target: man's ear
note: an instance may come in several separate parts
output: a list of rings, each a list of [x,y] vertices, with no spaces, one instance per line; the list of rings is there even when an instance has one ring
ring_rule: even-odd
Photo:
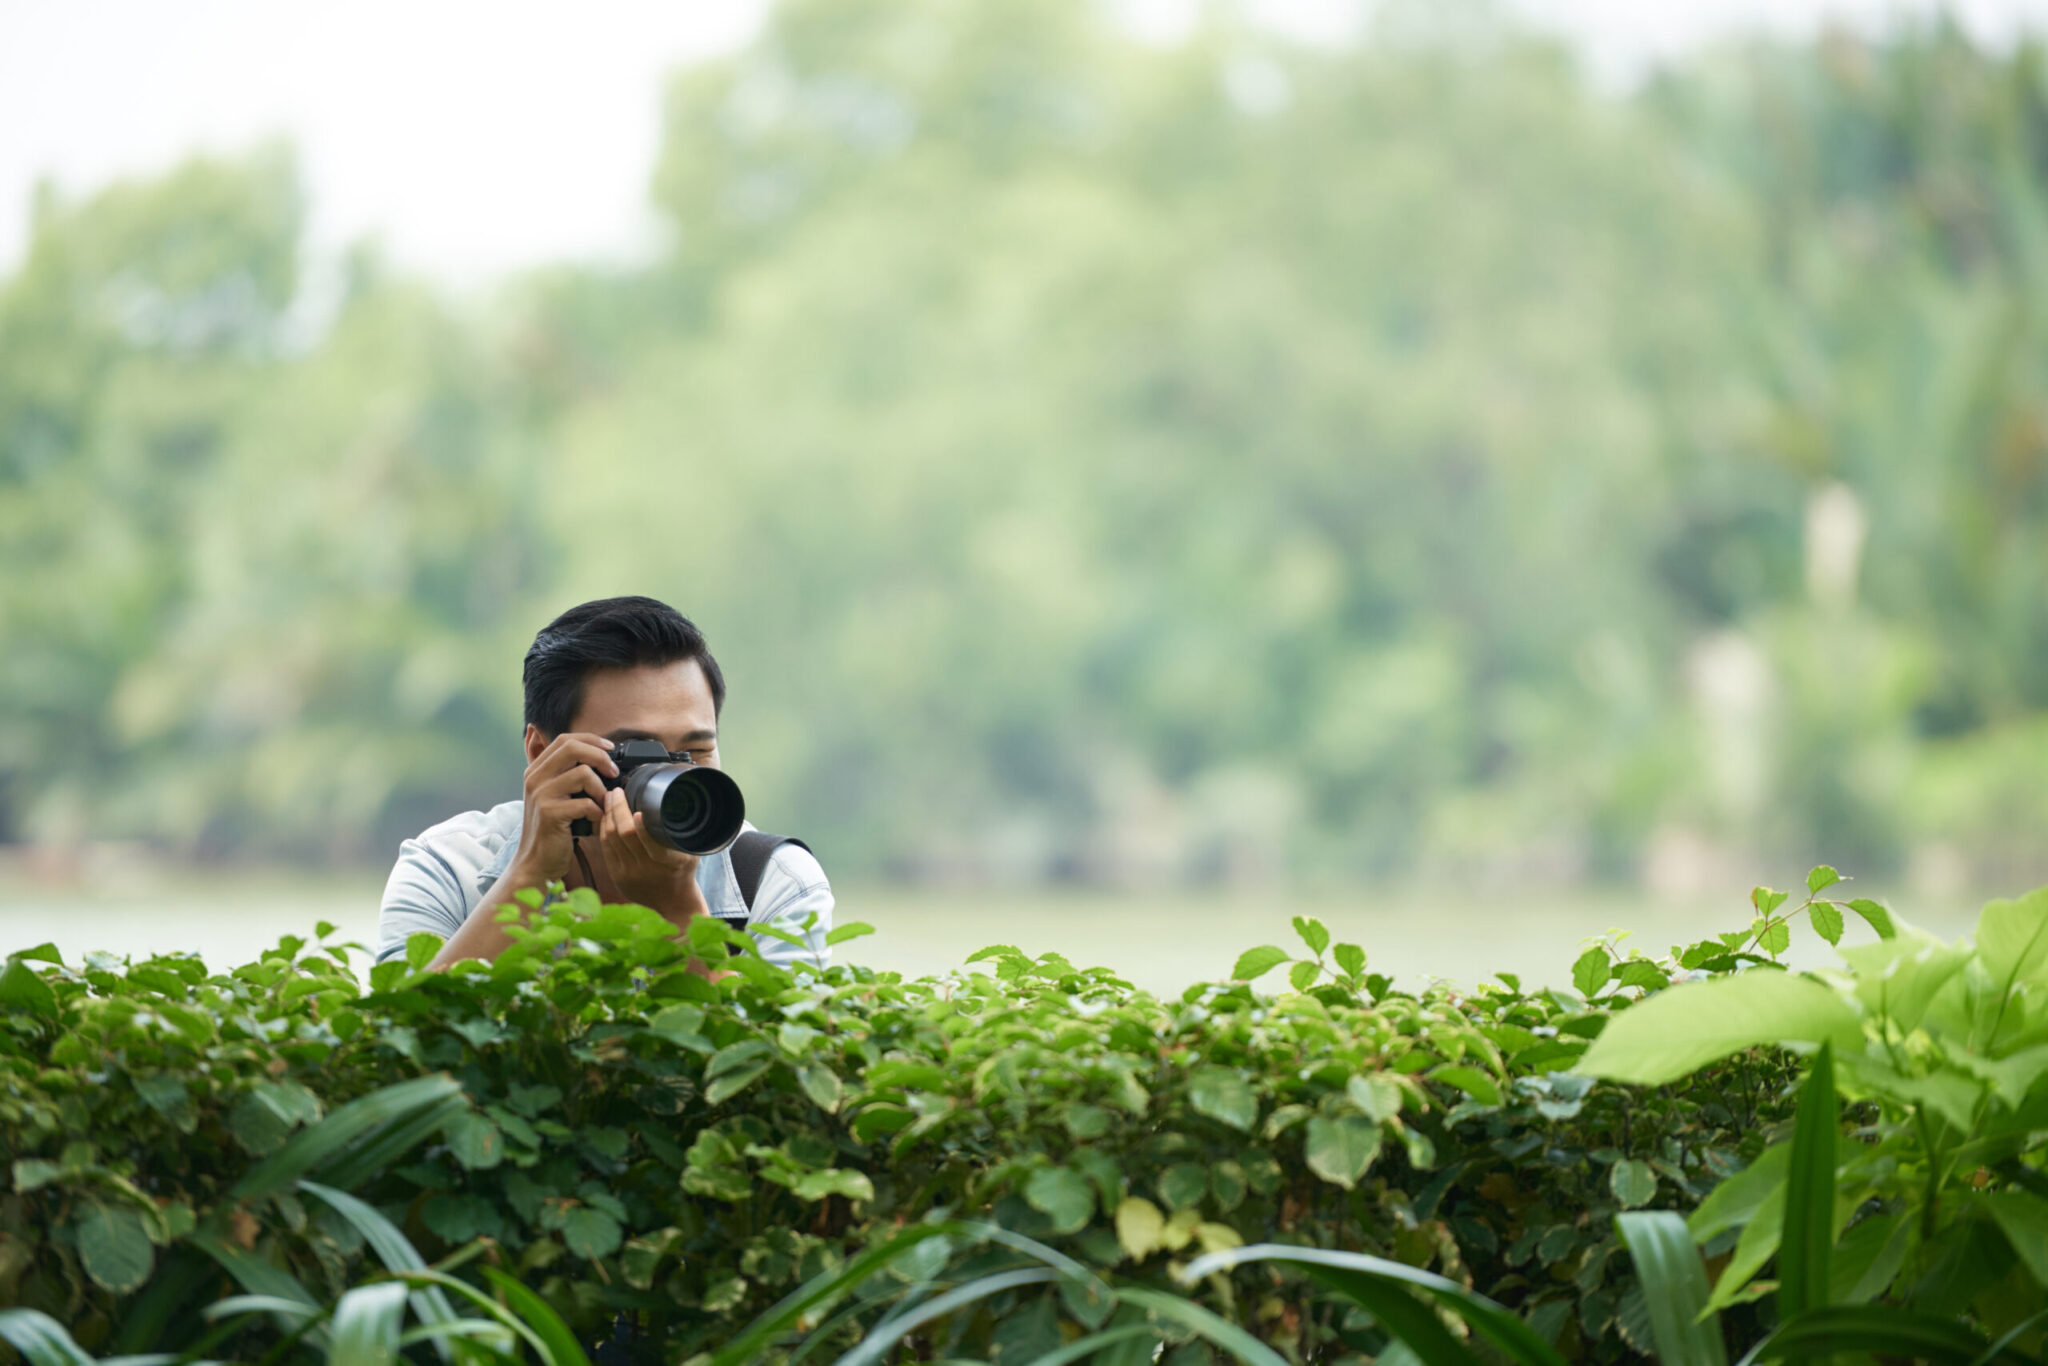
[[[542,734],[535,725],[528,723],[524,733],[524,746],[527,762],[530,764],[536,760],[550,742],[550,738]]]

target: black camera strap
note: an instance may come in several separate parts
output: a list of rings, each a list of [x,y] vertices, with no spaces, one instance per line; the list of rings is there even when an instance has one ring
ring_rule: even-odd
[[[763,877],[774,852],[783,845],[791,844],[810,852],[810,847],[802,840],[792,836],[774,834],[757,830],[749,830],[739,834],[728,850],[735,876],[746,910],[751,913]]]

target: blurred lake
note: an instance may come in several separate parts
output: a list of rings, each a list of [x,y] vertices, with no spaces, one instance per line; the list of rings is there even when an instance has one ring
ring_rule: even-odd
[[[838,922],[867,921],[877,932],[838,947],[839,960],[920,976],[958,968],[976,949],[1002,942],[1034,954],[1055,950],[1080,966],[1109,965],[1145,989],[1174,993],[1191,982],[1226,977],[1241,951],[1264,942],[1299,949],[1290,918],[1309,914],[1325,922],[1335,939],[1365,946],[1371,967],[1411,987],[1432,976],[1468,984],[1501,971],[1517,972],[1527,984],[1570,985],[1570,966],[1585,940],[1622,928],[1646,954],[1749,922],[1745,888],[1714,899],[1661,899],[1645,893],[1611,889],[1490,896],[1423,889],[1362,890],[1350,895],[1113,894],[1107,892],[940,890],[854,885],[840,889]],[[51,940],[74,965],[90,950],[139,955],[170,951],[196,951],[216,970],[252,959],[286,933],[310,937],[321,919],[336,925],[338,939],[374,945],[381,876],[300,878],[255,875],[208,882],[172,880],[145,886],[14,887],[0,893],[0,954]],[[1978,901],[1961,896],[1925,906],[1860,885],[1852,894],[1887,900],[1901,917],[1950,938],[1971,931]],[[1832,958],[1815,936],[1802,928],[1794,936],[1793,960],[1815,966]],[[1846,943],[1867,940],[1870,932],[1852,918]],[[1283,987],[1276,972],[1262,982],[1269,991]]]

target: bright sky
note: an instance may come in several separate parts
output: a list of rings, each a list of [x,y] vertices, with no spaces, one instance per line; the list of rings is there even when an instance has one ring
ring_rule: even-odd
[[[758,25],[767,0],[581,0],[575,5],[496,0],[0,0],[0,272],[13,267],[24,248],[31,187],[44,176],[74,194],[121,176],[160,170],[195,149],[241,150],[269,135],[286,135],[299,147],[312,198],[315,246],[331,247],[372,234],[400,261],[467,283],[542,260],[630,255],[649,235],[644,189],[655,153],[661,76],[676,65],[740,46]],[[1863,25],[1931,7],[1916,0],[1511,0],[1517,9],[1572,36],[1602,78],[1621,82],[1660,58],[1741,29],[1806,32],[1833,16]],[[1345,31],[1368,0],[1253,0],[1276,26],[1309,37]],[[1997,38],[2048,27],[2048,0],[1959,0],[1950,7],[1972,30]],[[1141,29],[1169,37],[1197,0],[1117,0]]]

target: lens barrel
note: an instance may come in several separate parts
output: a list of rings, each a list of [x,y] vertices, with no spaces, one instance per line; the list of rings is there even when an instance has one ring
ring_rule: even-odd
[[[630,769],[622,785],[630,808],[646,817],[647,833],[663,846],[690,854],[711,854],[726,847],[740,833],[745,816],[745,803],[738,784],[719,769],[693,764],[646,764]]]

